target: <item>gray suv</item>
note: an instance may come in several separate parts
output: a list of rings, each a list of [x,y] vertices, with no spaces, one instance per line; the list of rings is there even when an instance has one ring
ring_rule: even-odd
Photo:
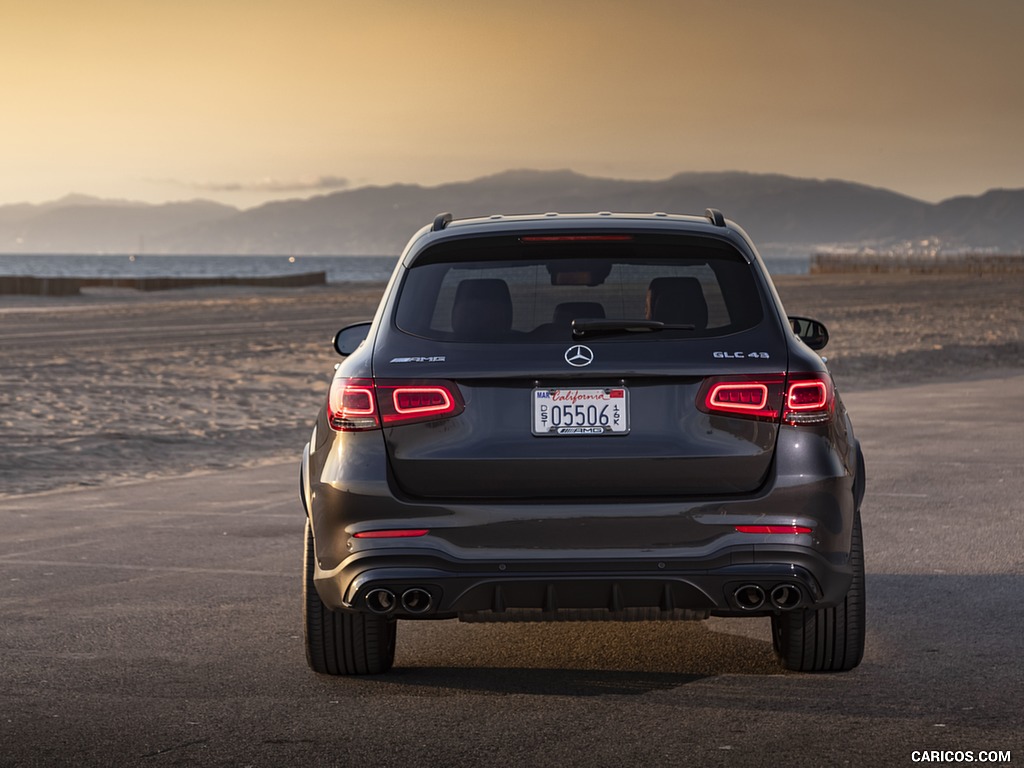
[[[304,569],[304,616],[307,660],[316,672],[339,675],[385,673],[393,664],[398,620],[456,619],[478,622],[702,620],[708,617],[763,617],[771,621],[774,649],[785,668],[806,671],[849,671],[862,659],[865,627],[864,564],[859,511],[865,484],[863,458],[847,413],[819,351],[829,340],[825,326],[812,319],[787,316],[762,261],[745,232],[711,208],[703,217],[659,214],[553,214],[456,220],[444,213],[414,236],[399,259],[373,321],[343,328],[334,339],[341,361],[301,461],[301,495],[307,518]]]

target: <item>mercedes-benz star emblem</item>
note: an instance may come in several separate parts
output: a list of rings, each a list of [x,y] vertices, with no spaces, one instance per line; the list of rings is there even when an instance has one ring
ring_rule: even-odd
[[[564,355],[566,362],[575,367],[582,367],[590,364],[594,358],[594,353],[589,347],[582,345],[576,345],[569,348]]]

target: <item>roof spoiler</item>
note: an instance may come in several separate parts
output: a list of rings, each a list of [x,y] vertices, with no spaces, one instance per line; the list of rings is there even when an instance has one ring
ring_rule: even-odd
[[[453,214],[449,212],[437,214],[434,219],[430,231],[437,232],[444,230],[453,219]],[[725,220],[723,213],[719,209],[711,208],[707,208],[704,215],[712,225],[719,227],[726,227]]]

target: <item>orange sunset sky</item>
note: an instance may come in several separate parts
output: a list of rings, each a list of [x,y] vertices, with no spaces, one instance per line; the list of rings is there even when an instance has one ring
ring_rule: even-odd
[[[617,178],[661,179],[683,171],[739,170],[854,180],[930,200],[1024,185],[1024,3],[1017,0],[787,0],[519,2],[376,0],[0,0],[0,203],[51,201],[71,192],[155,202],[203,197],[247,208],[269,199],[303,197],[349,187],[402,182],[435,185],[517,168],[561,169]]]

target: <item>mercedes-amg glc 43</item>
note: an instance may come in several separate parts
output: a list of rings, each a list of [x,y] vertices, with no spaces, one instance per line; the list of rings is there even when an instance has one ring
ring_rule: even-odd
[[[701,620],[709,616],[770,619],[775,650],[785,668],[807,671],[848,671],[862,660],[865,626],[864,564],[860,517],[865,465],[846,410],[820,355],[829,335],[820,321],[787,316],[762,260],[744,231],[711,208],[703,217],[659,214],[554,214],[457,220],[445,213],[415,235],[400,258],[373,321],[343,328],[334,339],[340,362],[301,460],[301,495],[307,518],[304,570],[305,641],[310,667],[327,674],[378,674],[392,667],[399,621],[449,619],[480,622]]]

